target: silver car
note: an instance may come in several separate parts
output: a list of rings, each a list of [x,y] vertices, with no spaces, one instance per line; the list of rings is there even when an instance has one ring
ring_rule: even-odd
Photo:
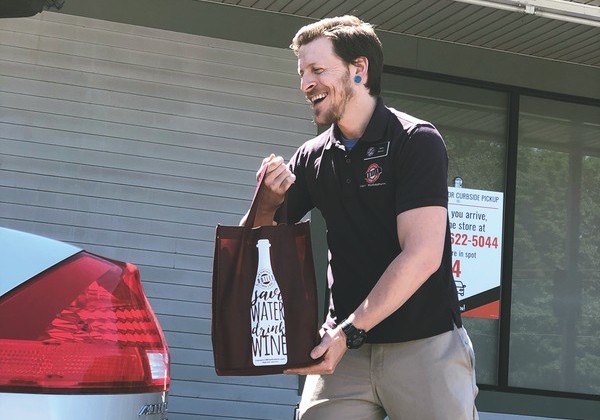
[[[51,420],[124,420],[128,419],[167,420],[167,397],[170,380],[168,347],[161,328],[143,290],[138,269],[132,264],[106,259],[65,243],[0,227],[0,419]]]

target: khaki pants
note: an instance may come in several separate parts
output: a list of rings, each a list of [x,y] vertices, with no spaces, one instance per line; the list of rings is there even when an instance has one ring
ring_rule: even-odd
[[[333,375],[311,375],[307,377],[300,405],[300,419],[305,420],[352,420],[383,419],[386,415],[392,420],[477,420],[478,416],[474,401],[478,391],[475,381],[475,362],[471,342],[464,328],[456,329],[430,338],[403,343],[364,345],[358,350],[347,350]]]

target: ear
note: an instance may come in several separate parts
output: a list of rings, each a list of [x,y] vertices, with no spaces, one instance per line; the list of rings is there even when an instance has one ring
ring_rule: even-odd
[[[359,75],[364,83],[368,82],[367,81],[369,64],[368,57],[360,56],[355,59],[353,63],[354,68],[354,72],[352,75],[352,77]]]

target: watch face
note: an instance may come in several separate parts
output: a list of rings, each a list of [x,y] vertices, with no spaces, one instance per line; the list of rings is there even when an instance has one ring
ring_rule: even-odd
[[[364,342],[366,338],[366,334],[364,331],[356,329],[357,328],[352,327],[352,329],[347,333],[347,337],[346,344],[349,349],[356,349],[360,347]]]
[[[359,347],[363,344],[365,339],[363,336],[359,335],[356,335],[358,336],[354,336],[352,339],[348,339],[347,347],[354,349]]]

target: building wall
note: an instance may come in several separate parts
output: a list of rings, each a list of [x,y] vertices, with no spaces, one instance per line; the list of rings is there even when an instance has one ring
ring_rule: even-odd
[[[170,419],[234,418],[289,419],[298,398],[298,379],[294,376],[219,378],[214,373],[210,339],[211,279],[214,230],[216,224],[237,224],[249,206],[254,189],[254,177],[262,158],[272,152],[289,157],[296,147],[316,132],[298,88],[295,56],[287,50],[49,12],[44,12],[30,19],[0,19],[0,224],[66,241],[108,257],[134,262],[140,268],[144,287],[166,333],[172,356]]]

